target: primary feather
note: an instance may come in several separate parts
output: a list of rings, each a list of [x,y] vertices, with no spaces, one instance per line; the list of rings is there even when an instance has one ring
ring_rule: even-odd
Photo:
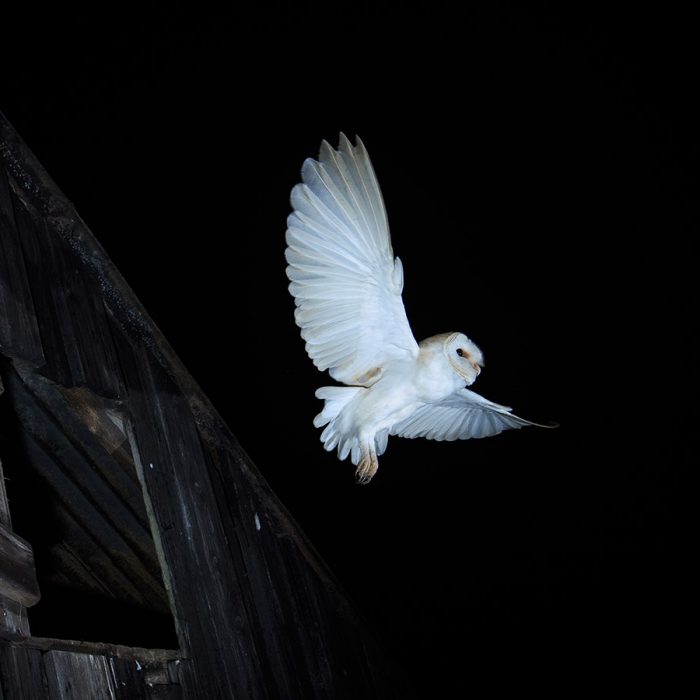
[[[520,428],[527,425],[539,425],[512,414],[510,408],[488,401],[478,394],[465,388],[457,391],[438,402],[422,406],[407,418],[392,427],[391,434],[407,438],[423,437],[440,441],[450,441],[462,439],[489,437],[500,433],[507,429]]]
[[[324,140],[318,162],[307,158],[302,169],[302,182],[292,189],[291,202],[294,209],[288,220],[286,260],[289,264],[287,272],[297,307],[295,317],[310,356],[319,370],[328,370],[335,380],[348,384],[365,384],[389,359],[416,356],[419,349],[409,327],[401,297],[403,279],[400,261],[393,256],[386,214],[378,184],[368,154],[360,140],[354,148],[345,136],[341,134],[339,150],[335,151]]]
[[[324,427],[321,438],[327,450],[337,449],[341,460],[351,456],[359,483],[368,483],[378,468],[377,456],[385,451],[389,435],[445,440],[487,437],[507,429],[536,424],[513,415],[508,408],[489,401],[464,387],[473,383],[484,361],[479,348],[461,333],[444,333],[417,343],[411,331],[402,301],[403,269],[400,260],[394,257],[383,199],[369,156],[359,137],[354,145],[341,133],[337,151],[323,140],[318,160],[306,159],[301,170],[302,181],[291,190],[292,212],[288,218],[286,260],[291,293],[296,302],[295,319],[314,365],[347,387],[321,387],[315,395],[325,401],[323,410],[314,420],[315,427]]]

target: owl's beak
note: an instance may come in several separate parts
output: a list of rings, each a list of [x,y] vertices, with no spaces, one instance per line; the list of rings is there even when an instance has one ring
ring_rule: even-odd
[[[481,367],[478,363],[474,362],[472,362],[471,365],[475,371],[477,375],[479,375],[481,371]]]

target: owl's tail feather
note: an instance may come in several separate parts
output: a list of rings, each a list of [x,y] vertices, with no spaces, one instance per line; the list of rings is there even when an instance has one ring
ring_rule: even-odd
[[[318,398],[325,400],[324,409],[314,419],[313,423],[316,428],[321,427],[329,423],[335,419],[346,405],[356,396],[359,391],[363,391],[364,387],[346,387],[326,386],[318,388],[314,395]]]
[[[316,397],[325,400],[324,409],[314,418],[314,426],[319,427],[326,426],[320,437],[326,450],[331,451],[337,447],[340,460],[345,460],[349,455],[353,464],[357,465],[356,476],[357,483],[368,484],[378,469],[377,455],[383,453],[386,448],[388,436],[388,429],[376,435],[359,435],[349,415],[341,415],[343,410],[359,392],[368,391],[363,387],[321,387],[316,392]]]
[[[350,454],[359,454],[359,442],[352,429],[351,425],[346,425],[347,421],[340,415],[343,410],[358,393],[367,390],[362,387],[333,387],[328,386],[319,388],[316,392],[316,397],[325,400],[324,409],[313,419],[314,427],[321,427],[326,425],[321,437],[325,449],[330,452],[337,447],[339,457],[342,461]],[[353,459],[354,464],[358,463]]]

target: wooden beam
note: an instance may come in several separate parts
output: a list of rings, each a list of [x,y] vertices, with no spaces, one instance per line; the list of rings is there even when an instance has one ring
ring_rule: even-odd
[[[0,594],[27,607],[34,605],[41,599],[35,571],[33,552],[31,545],[0,523]]]

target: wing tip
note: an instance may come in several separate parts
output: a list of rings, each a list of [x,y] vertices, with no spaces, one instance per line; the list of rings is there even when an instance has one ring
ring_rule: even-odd
[[[543,428],[548,429],[555,429],[560,427],[559,423],[555,421],[539,422],[523,418],[515,414],[509,413],[510,417],[517,419],[521,423],[516,427],[525,427],[530,426]]]
[[[364,156],[366,155],[367,151],[362,139],[355,133],[353,140],[349,138],[344,131],[340,130],[338,136],[338,148],[334,150],[327,140],[322,141],[321,147],[327,146],[328,148],[337,152],[345,153],[352,155],[359,151]]]
[[[338,138],[338,150],[343,151],[351,152],[353,148],[352,142],[350,140],[343,131],[340,131]]]

